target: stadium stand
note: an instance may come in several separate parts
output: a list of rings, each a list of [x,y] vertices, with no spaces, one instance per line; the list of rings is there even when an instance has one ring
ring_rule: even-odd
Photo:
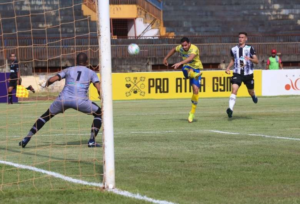
[[[113,72],[149,71],[154,70],[171,70],[162,65],[163,56],[178,43],[182,35],[189,36],[192,42],[201,49],[201,59],[204,64],[205,68],[216,68],[221,61],[229,61],[228,49],[237,42],[237,33],[242,30],[249,33],[249,41],[258,52],[260,63],[256,68],[264,68],[271,49],[277,49],[280,54],[285,66],[299,66],[300,58],[300,38],[299,13],[300,3],[296,0],[275,0],[271,1],[265,0],[225,0],[219,5],[220,1],[212,0],[208,2],[203,0],[123,0],[110,0],[111,9],[135,5],[134,9],[146,24],[140,33],[132,33],[129,28],[130,23],[127,16],[121,13],[111,12],[112,24],[112,56]],[[89,50],[90,63],[94,66],[98,65],[98,46],[96,17],[93,11],[96,7],[92,0],[30,1],[17,1],[13,4],[0,4],[1,20],[3,35],[0,41],[0,47],[7,47],[11,51],[16,51],[18,46],[30,46],[18,48],[18,56],[21,62],[33,60],[31,45],[34,45],[34,58],[38,59],[34,65],[28,64],[29,69],[22,69],[22,75],[32,75],[31,66],[34,72],[55,72],[74,63],[74,51]],[[127,45],[133,42],[139,44],[141,51],[138,56],[130,56],[127,51]],[[18,15],[26,15],[16,19],[17,27],[4,18],[14,16],[14,8]],[[145,34],[149,29],[153,31],[160,30],[157,34],[149,38]],[[170,64],[177,62],[180,58],[176,55],[169,60]],[[6,57],[2,55],[0,59],[3,63]],[[5,0],[5,2],[13,2],[13,0]],[[49,12],[42,13],[45,10]]]
[[[164,0],[164,22],[168,32],[174,32],[178,35],[210,35],[231,34],[235,34],[242,30],[249,33],[254,34],[262,33],[267,34],[293,34],[300,31],[299,21],[300,13],[299,14],[300,2],[297,0],[250,0],[226,0],[222,1],[212,0],[208,1],[204,0],[188,0],[184,1],[180,0]]]

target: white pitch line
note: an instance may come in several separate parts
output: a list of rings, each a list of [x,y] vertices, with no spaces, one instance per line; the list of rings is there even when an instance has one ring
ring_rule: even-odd
[[[119,195],[123,195],[124,196],[133,198],[146,201],[157,204],[175,204],[175,203],[167,201],[161,200],[156,200],[143,195],[130,193],[130,192],[117,189],[112,189],[107,191],[112,192]]]
[[[300,141],[300,138],[296,138],[286,137],[275,136],[271,136],[259,134],[249,134],[247,135],[254,136],[262,137],[271,138],[280,139],[289,140]]]
[[[30,166],[0,160],[0,164],[2,164],[12,166],[17,168],[29,170],[37,172],[44,174],[67,181],[73,183],[96,187],[103,188],[103,184],[101,183],[97,183],[89,182],[77,179],[72,178],[61,174],[45,170]],[[127,197],[146,201],[157,204],[176,204],[171,202],[162,200],[157,200],[138,194],[134,194],[127,191],[125,191],[118,189],[111,189],[107,191]]]
[[[238,135],[239,133],[226,132],[222,131],[214,130],[210,130],[210,132],[213,132],[223,134],[229,134]]]
[[[250,136],[262,137],[276,139],[282,139],[287,140],[300,141],[300,138],[287,137],[273,136],[266,135],[260,134],[244,134]],[[211,132],[223,134],[228,134],[239,135],[243,135],[240,133],[227,132],[215,130],[208,130]]]
[[[173,133],[177,131],[148,131],[146,132],[130,132],[130,134],[154,134],[169,133]]]

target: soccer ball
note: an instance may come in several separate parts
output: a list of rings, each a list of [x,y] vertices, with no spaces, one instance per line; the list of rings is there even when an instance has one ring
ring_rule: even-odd
[[[131,55],[135,55],[139,54],[140,50],[139,46],[136,44],[133,43],[129,45],[128,48],[128,53]]]

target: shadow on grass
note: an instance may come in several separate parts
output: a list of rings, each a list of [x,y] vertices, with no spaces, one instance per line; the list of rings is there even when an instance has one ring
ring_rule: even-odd
[[[252,117],[246,116],[232,116],[232,118],[228,118],[227,117],[228,121],[239,120],[245,120],[254,119]]]
[[[174,119],[178,121],[183,121],[187,123],[189,123],[187,119],[188,118],[184,119]],[[196,120],[195,118],[192,123],[198,122],[197,118]]]

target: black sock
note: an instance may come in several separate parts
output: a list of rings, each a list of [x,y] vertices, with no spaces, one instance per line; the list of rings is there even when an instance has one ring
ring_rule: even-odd
[[[51,114],[49,110],[49,109],[38,119],[30,130],[27,136],[27,137],[31,137],[39,131],[45,124],[47,122],[53,117],[55,116]]]
[[[8,103],[12,103],[11,104],[13,103],[12,98],[13,100],[12,96],[12,92],[8,92]]]
[[[95,136],[96,137],[98,133],[100,128],[101,128],[101,118],[96,116],[93,121],[93,123],[91,129],[91,135],[90,140],[95,140]]]

